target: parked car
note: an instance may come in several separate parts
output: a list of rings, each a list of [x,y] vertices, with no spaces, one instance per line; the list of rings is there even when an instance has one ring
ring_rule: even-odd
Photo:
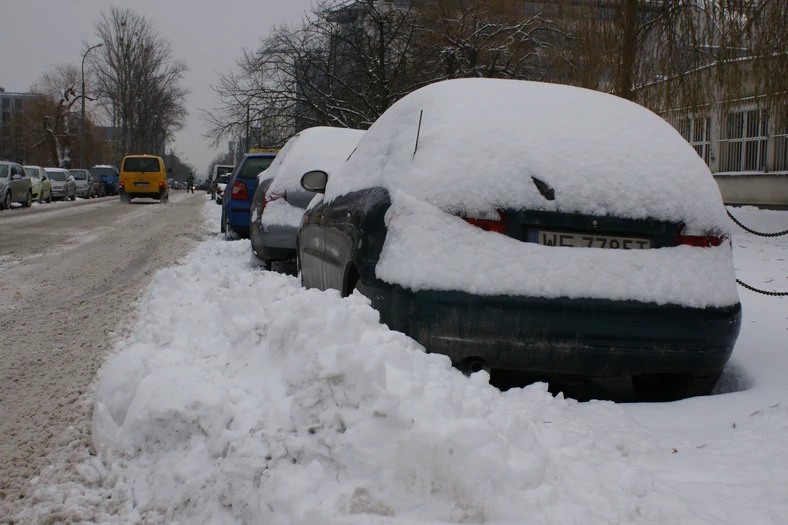
[[[232,174],[224,174],[219,176],[215,179],[216,197],[215,202],[220,205],[222,204],[222,200],[224,192]]]
[[[233,165],[215,165],[212,174],[210,174],[208,182],[212,200],[216,198],[218,179],[225,175],[230,176],[234,170],[235,166]]]
[[[96,173],[89,172],[90,179],[93,186],[93,192],[95,197],[105,197],[106,193],[105,184],[100,174]]]
[[[76,190],[76,183],[74,178],[68,170],[60,168],[45,168],[45,172],[52,184],[52,197],[56,200],[64,200],[69,199],[73,201],[76,200],[77,195]]]
[[[69,173],[74,177],[76,185],[77,196],[86,199],[93,198],[95,195],[93,188],[93,182],[89,171],[84,169],[68,169]]]
[[[146,155],[133,155],[123,158],[120,176],[120,192],[121,200],[128,203],[135,198],[152,198],[164,203],[168,202],[169,194],[169,187],[167,181],[167,174],[171,172],[171,168],[166,168],[162,157]]]
[[[32,198],[31,179],[27,176],[23,167],[17,163],[5,161],[0,161],[0,209],[9,209],[12,203],[20,203],[25,207],[30,207],[32,203]]]
[[[568,86],[508,80],[468,79],[440,82],[413,92],[393,105],[369,129],[348,161],[337,172],[312,171],[301,177],[304,189],[325,193],[324,200],[307,211],[298,238],[301,275],[306,288],[336,289],[346,296],[358,289],[380,313],[381,322],[416,339],[430,351],[446,354],[461,370],[506,369],[575,377],[630,377],[642,400],[663,400],[710,393],[732,352],[742,323],[724,205],[707,165],[668,123],[643,107],[610,95]]]
[[[243,238],[249,238],[249,224],[251,204],[258,182],[257,176],[269,167],[276,156],[276,152],[263,152],[245,154],[238,167],[233,173],[222,196],[221,232],[225,233],[225,238],[232,239],[239,236]]]
[[[284,261],[283,270],[294,273],[296,268],[296,245],[297,233],[302,221],[303,213],[316,194],[303,189],[300,184],[301,175],[312,167],[319,166],[333,172],[343,163],[356,147],[364,131],[343,128],[315,127],[299,132],[287,142],[269,168],[258,176],[259,184],[252,201],[250,224],[250,236],[252,252],[263,264],[264,268],[271,269],[274,261]]]
[[[40,203],[46,202],[51,204],[52,198],[52,184],[45,172],[44,169],[38,166],[24,166],[25,173],[31,180],[32,199]]]
[[[105,186],[105,191],[107,195],[119,195],[119,185],[120,173],[117,167],[113,165],[97,165],[89,169],[92,174],[99,174],[104,182]]]

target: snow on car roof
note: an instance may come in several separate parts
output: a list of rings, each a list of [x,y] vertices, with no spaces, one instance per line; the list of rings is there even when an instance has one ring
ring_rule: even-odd
[[[680,134],[659,116],[636,104],[611,95],[569,86],[534,82],[487,79],[462,79],[439,82],[416,91],[394,104],[367,131],[354,154],[328,185],[326,200],[349,192],[376,186],[401,190],[446,210],[503,208],[552,210],[600,215],[676,220],[728,230],[720,193],[707,166]],[[539,178],[555,190],[555,201],[547,200],[539,191],[531,177]]]
[[[364,135],[364,131],[344,128],[320,127],[314,127],[302,131],[291,138],[285,145],[269,169],[261,173],[258,177],[260,181],[274,179],[269,190],[275,193],[300,189],[300,180],[303,174],[311,170],[323,170],[330,174],[338,170],[352,152]]]

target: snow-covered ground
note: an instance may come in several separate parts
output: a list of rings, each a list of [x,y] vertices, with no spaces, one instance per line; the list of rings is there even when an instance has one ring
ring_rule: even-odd
[[[184,265],[159,272],[154,279],[134,331],[100,373],[92,432],[97,455],[80,466],[81,483],[36,488],[34,503],[21,519],[105,523],[256,524],[424,524],[428,523],[627,524],[786,524],[788,515],[788,298],[769,298],[739,289],[745,313],[741,336],[718,395],[665,404],[617,404],[607,401],[578,402],[549,394],[544,383],[502,392],[490,386],[485,371],[468,378],[451,368],[447,357],[426,354],[414,341],[379,324],[377,314],[360,295],[341,300],[337,293],[300,289],[293,278],[261,270],[249,263],[248,241],[224,242],[216,236],[201,244]],[[788,291],[788,238],[764,239],[737,232],[733,242],[738,277],[757,287]],[[754,228],[770,231],[786,229],[788,212],[733,209],[742,221]],[[210,225],[218,230],[218,207],[209,202],[204,208]]]

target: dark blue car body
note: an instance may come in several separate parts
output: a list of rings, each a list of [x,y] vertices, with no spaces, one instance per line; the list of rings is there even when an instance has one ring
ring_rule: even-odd
[[[119,192],[119,171],[116,166],[106,165],[93,166],[89,171],[92,174],[96,174],[100,175],[104,183],[106,195],[117,195]]]
[[[222,231],[229,235],[235,234],[244,238],[249,238],[250,220],[250,210],[255,191],[258,185],[257,175],[270,166],[276,156],[276,152],[266,152],[264,153],[250,153],[245,155],[237,165],[225,189],[222,199]]]

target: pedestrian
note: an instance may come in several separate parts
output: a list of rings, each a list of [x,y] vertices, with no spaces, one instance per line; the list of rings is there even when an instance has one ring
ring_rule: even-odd
[[[194,178],[192,173],[191,172],[187,178],[187,194],[189,190],[193,195],[194,193],[194,185],[193,187],[194,182]]]

